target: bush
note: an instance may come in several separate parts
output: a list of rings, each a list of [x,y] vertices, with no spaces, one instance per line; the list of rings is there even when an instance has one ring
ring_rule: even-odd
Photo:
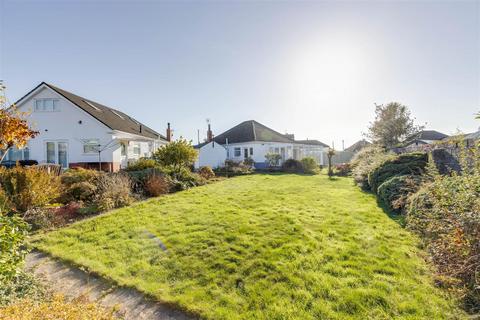
[[[0,319],[19,320],[59,319],[84,319],[107,320],[111,320],[115,319],[114,314],[114,309],[107,310],[87,301],[84,297],[78,298],[68,302],[63,296],[57,295],[53,299],[40,302],[33,301],[30,299],[25,299],[3,308],[0,308]]]
[[[0,168],[0,184],[3,189],[3,197],[7,197],[10,208],[6,211],[24,212],[30,209],[45,206],[57,199],[60,194],[60,182],[57,176],[51,175],[45,171],[37,169],[33,167],[23,167],[17,166],[10,169]]]
[[[19,271],[17,275],[7,280],[2,282],[0,286],[0,307],[15,303],[22,299],[28,298],[35,301],[39,301],[47,299],[50,297],[50,293],[47,289],[33,274],[22,271]]]
[[[480,312],[480,278],[478,273],[480,269],[480,172],[469,173],[464,170],[463,175],[442,176],[436,175],[431,182],[426,184],[415,194],[409,198],[407,209],[407,227],[420,235],[432,257],[440,275],[439,280],[443,285],[460,290],[463,294],[466,308],[473,312]]]
[[[207,166],[203,166],[199,168],[198,174],[202,177],[207,180],[211,179],[215,177],[215,174],[211,167]]]
[[[23,219],[15,215],[13,216],[8,216],[1,214],[0,215],[0,283],[14,277],[17,273],[19,265],[23,262],[27,251],[23,244],[28,231],[28,226]]]
[[[133,192],[141,194],[146,194],[145,187],[145,183],[151,175],[159,175],[163,176],[171,174],[162,168],[158,166],[154,168],[149,168],[139,171],[127,171],[125,172],[131,180],[131,185]]]
[[[372,191],[376,193],[378,192],[378,187],[387,180],[397,175],[420,175],[425,172],[425,168],[428,162],[428,155],[425,153],[408,153],[406,154],[402,154],[392,159],[387,160],[382,163],[368,175],[368,183]]]
[[[314,159],[310,157],[306,157],[301,160],[301,161],[304,171],[304,173],[310,174],[314,174],[318,172],[318,166],[315,160],[316,159]]]
[[[125,206],[131,204],[133,200],[131,193],[131,181],[128,176],[120,173],[102,174],[97,180],[97,192],[94,199],[94,203],[99,211],[105,211]]]
[[[175,178],[177,179],[176,175],[181,174],[182,169],[187,169],[193,165],[197,158],[198,154],[191,144],[191,143],[184,139],[179,139],[179,140],[171,142],[161,147],[154,153],[153,158],[161,166],[170,170]]]
[[[214,173],[218,176],[226,176],[224,175],[233,176],[251,174],[254,170],[254,168],[250,166],[247,166],[240,162],[236,162],[232,160],[226,160],[225,162],[225,166],[223,167],[219,167],[214,170]]]
[[[371,189],[368,183],[368,176],[370,173],[372,171],[382,163],[386,161],[395,157],[395,155],[391,153],[387,153],[384,149],[374,145],[372,145],[364,148],[356,154],[351,161],[350,164],[352,168],[352,173],[355,183],[365,190]]]
[[[99,171],[80,168],[70,169],[61,175],[61,179],[63,190],[60,200],[63,203],[67,203],[73,201],[82,201],[89,202],[93,201],[93,199],[97,190],[97,180],[100,176],[106,174]]]
[[[253,167],[254,165],[254,160],[252,158],[248,157],[249,158],[245,158],[243,161],[243,165],[247,166],[248,167]]]
[[[267,153],[265,156],[266,161],[268,166],[271,167],[275,167],[279,165],[279,162],[281,158],[281,155],[276,153]]]
[[[70,202],[63,206],[48,208],[35,208],[27,211],[23,216],[25,221],[30,225],[32,230],[44,229],[45,230],[56,228],[64,226],[70,222],[75,220],[82,215],[91,213],[83,207],[83,203],[77,202]]]
[[[147,169],[155,168],[159,167],[159,164],[153,159],[143,158],[139,159],[133,163],[129,163],[125,171],[141,171]]]
[[[282,170],[286,172],[295,173],[302,173],[304,172],[304,168],[302,162],[299,161],[294,159],[287,159],[284,163],[282,167]]]
[[[171,188],[172,188],[172,184],[171,182],[167,177],[159,175],[150,175],[146,181],[145,180],[144,188],[147,195],[155,197],[160,195],[169,193]]]
[[[334,169],[334,175],[339,176],[345,177],[350,175],[352,171],[351,165],[348,163],[345,163],[341,164],[337,164]]]
[[[421,183],[421,179],[419,176],[409,175],[404,175],[402,176],[395,176],[389,179],[380,185],[378,189],[378,198],[387,208],[389,210],[396,213],[400,213],[406,206],[408,197],[419,189]]]

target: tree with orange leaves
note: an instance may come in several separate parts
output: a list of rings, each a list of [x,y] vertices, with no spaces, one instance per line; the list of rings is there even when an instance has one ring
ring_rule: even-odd
[[[26,119],[29,113],[18,111],[14,105],[7,107],[7,100],[5,96],[5,87],[0,80],[0,150],[1,154],[0,163],[4,158],[8,150],[13,147],[22,148],[25,146],[28,140],[35,137],[40,132],[31,129]]]

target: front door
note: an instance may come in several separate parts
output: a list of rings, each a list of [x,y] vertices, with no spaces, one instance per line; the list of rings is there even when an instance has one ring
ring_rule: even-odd
[[[247,159],[248,157],[248,148],[244,148],[244,158]]]

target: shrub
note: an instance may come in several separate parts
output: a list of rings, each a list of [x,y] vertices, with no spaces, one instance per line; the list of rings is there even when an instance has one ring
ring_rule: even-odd
[[[299,161],[294,159],[287,159],[284,163],[282,167],[282,170],[286,172],[295,173],[302,173],[304,172],[304,168],[302,162]]]
[[[27,251],[24,246],[24,241],[28,230],[28,226],[23,219],[15,215],[13,216],[0,215],[0,283],[9,279],[16,275],[18,270],[19,265],[23,262]]]
[[[406,205],[408,197],[419,189],[421,183],[421,179],[419,176],[409,175],[405,175],[401,176],[395,176],[389,179],[380,185],[378,189],[378,197],[381,202],[386,206],[388,210],[398,213],[402,212]]]
[[[171,142],[161,147],[154,153],[153,158],[156,161],[162,166],[169,169],[175,177],[173,178],[177,178],[176,175],[181,173],[182,169],[188,168],[193,165],[198,156],[197,152],[193,147],[190,142],[184,139],[179,139],[179,140]]]
[[[129,163],[125,171],[141,171],[147,169],[149,169],[159,167],[159,164],[153,159],[143,158],[139,159],[133,163]]]
[[[125,206],[131,204],[133,200],[131,193],[131,181],[128,176],[120,173],[115,173],[111,174],[105,174],[100,176],[97,180],[97,192],[95,196],[94,203],[99,211],[105,211]]]
[[[159,175],[150,175],[146,181],[145,180],[144,188],[147,195],[155,197],[160,195],[169,193],[171,188],[172,188],[172,184],[171,182],[167,177]]]
[[[318,172],[318,166],[315,160],[316,159],[314,159],[310,157],[306,157],[301,160],[301,162],[305,173],[312,174],[314,174]]]
[[[63,296],[57,295],[53,299],[45,301],[39,302],[32,301],[31,299],[25,299],[0,309],[0,319],[19,320],[57,319],[84,319],[107,320],[111,320],[115,319],[114,314],[114,309],[107,310],[87,301],[84,297],[77,298],[71,301],[67,301]]]
[[[432,182],[425,185],[415,194],[409,198],[407,209],[407,227],[421,235],[426,247],[431,254],[440,275],[440,281],[445,285],[463,291],[464,300],[467,308],[474,312],[480,312],[480,278],[478,274],[480,270],[480,172],[470,173],[465,172],[461,175],[454,174],[450,176],[435,176]]]
[[[368,175],[368,184],[373,192],[377,193],[379,186],[384,182],[390,178],[397,175],[419,175],[425,172],[425,168],[428,162],[428,155],[425,153],[408,153],[406,154],[402,154],[392,159],[387,160],[382,163]]]
[[[223,167],[216,168],[214,171],[217,176],[222,176],[226,175],[231,176],[244,175],[252,173],[254,170],[254,168],[250,166],[247,166],[240,162],[236,162],[232,160],[226,160],[225,162],[225,166]]]
[[[15,303],[22,299],[28,298],[35,301],[39,301],[47,299],[50,297],[50,293],[42,282],[37,279],[33,274],[22,271],[19,271],[15,276],[7,280],[2,282],[0,286],[0,307]]]
[[[355,183],[359,185],[362,189],[367,190],[370,188],[368,181],[368,177],[369,173],[375,169],[380,164],[386,161],[395,157],[395,155],[390,153],[386,153],[384,149],[374,145],[372,145],[364,148],[356,154],[353,158],[350,163],[352,168],[352,173]]]
[[[267,153],[265,156],[266,161],[268,166],[270,167],[274,167],[279,165],[279,162],[281,158],[281,155],[276,153]]]
[[[211,167],[207,166],[203,166],[199,168],[198,174],[203,177],[203,178],[207,180],[211,179],[215,177],[215,174]]]
[[[37,169],[33,167],[23,167],[17,166],[10,169],[0,168],[0,184],[4,192],[4,197],[6,197],[10,206],[10,210],[17,212],[24,212],[30,209],[38,207],[44,207],[60,196],[60,182],[57,176],[51,175],[45,171]]]
[[[60,200],[63,203],[67,203],[73,201],[82,201],[89,202],[93,201],[93,199],[97,190],[97,180],[100,176],[106,174],[100,171],[78,168],[68,170],[61,175],[61,179],[63,190]]]
[[[334,169],[334,175],[338,176],[342,176],[342,177],[351,175],[352,170],[351,165],[348,163],[344,163],[342,164],[337,164]]]
[[[254,160],[252,158],[248,157],[249,158],[245,158],[243,161],[243,165],[250,167],[253,167],[254,165]]]
[[[145,183],[150,176],[155,175],[169,175],[170,173],[162,168],[158,166],[154,168],[147,168],[143,170],[137,171],[127,171],[125,172],[131,180],[131,186],[133,191],[140,194],[146,193],[145,188]]]

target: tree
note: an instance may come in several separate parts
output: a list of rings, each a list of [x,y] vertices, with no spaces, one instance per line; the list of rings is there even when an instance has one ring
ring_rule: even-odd
[[[328,176],[331,177],[333,176],[332,159],[335,154],[335,150],[331,148],[330,147],[327,153],[328,161]]]
[[[415,125],[415,124],[408,107],[396,102],[392,102],[385,105],[376,105],[375,114],[375,120],[370,123],[369,130],[367,137],[377,144],[384,147],[389,148],[393,147],[406,140],[413,137],[424,127]]]
[[[189,141],[185,139],[181,138],[181,139],[171,142],[157,149],[153,155],[153,159],[166,168],[170,168],[175,176],[179,175],[183,169],[187,168],[193,165],[197,158],[198,154]]]
[[[31,129],[26,119],[29,113],[18,111],[14,105],[7,107],[7,100],[5,96],[5,87],[0,81],[0,149],[1,155],[0,162],[1,162],[11,147],[21,148],[25,146],[28,140],[35,137],[39,132]]]

